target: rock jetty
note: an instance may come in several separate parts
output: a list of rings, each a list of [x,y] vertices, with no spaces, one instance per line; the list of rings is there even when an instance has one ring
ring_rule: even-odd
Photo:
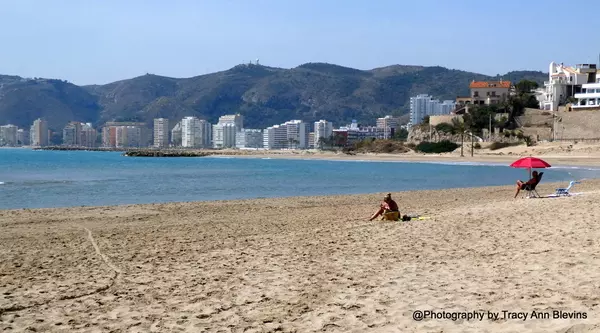
[[[213,153],[202,151],[178,150],[129,150],[122,154],[123,156],[134,157],[203,157],[205,156],[216,155]]]

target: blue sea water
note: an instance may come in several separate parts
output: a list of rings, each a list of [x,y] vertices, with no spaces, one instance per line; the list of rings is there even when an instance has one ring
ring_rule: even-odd
[[[183,158],[146,158],[124,157],[118,152],[54,151],[36,151],[25,149],[0,149],[0,209],[87,206],[184,201],[195,201],[293,196],[393,192],[408,190],[487,186],[513,184],[518,179],[527,179],[527,171],[502,165],[472,165],[429,163],[354,161],[301,160],[217,157]],[[575,179],[600,178],[600,168],[558,168],[546,169],[543,181],[569,181]]]

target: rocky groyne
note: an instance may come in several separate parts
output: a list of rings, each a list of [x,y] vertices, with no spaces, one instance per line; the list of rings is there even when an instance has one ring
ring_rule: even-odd
[[[101,147],[79,147],[57,146],[43,146],[41,147],[33,147],[32,150],[42,150],[65,151],[125,151],[128,149],[124,148]]]
[[[213,152],[200,151],[182,150],[130,150],[123,153],[122,156],[133,157],[201,157],[213,155],[224,155]]]

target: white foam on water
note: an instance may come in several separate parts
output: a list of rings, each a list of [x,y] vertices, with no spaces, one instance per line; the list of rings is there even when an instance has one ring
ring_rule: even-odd
[[[6,184],[4,182],[0,182],[0,185]]]

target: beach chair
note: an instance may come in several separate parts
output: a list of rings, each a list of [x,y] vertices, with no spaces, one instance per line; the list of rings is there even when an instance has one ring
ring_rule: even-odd
[[[526,195],[526,198],[540,198],[540,196],[536,190],[536,186],[540,183],[544,172],[540,172],[537,177],[537,182],[533,184],[529,184],[524,187],[523,191],[523,195]]]
[[[580,182],[578,181],[570,181],[569,186],[565,188],[557,188],[555,194],[557,196],[569,196],[571,195],[569,191],[573,186],[575,184],[580,184]]]

